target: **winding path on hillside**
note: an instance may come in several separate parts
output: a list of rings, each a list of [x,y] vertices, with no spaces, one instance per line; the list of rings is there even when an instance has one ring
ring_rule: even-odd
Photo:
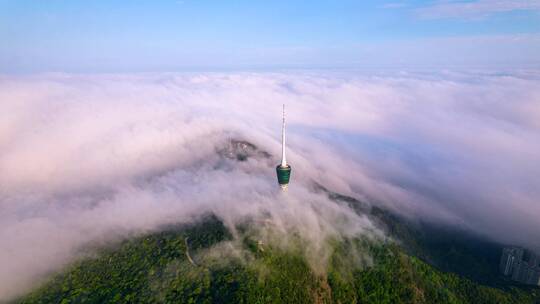
[[[191,264],[196,267],[198,266],[194,261],[190,255],[189,251],[188,238],[189,237],[185,237],[186,254],[186,256]]]

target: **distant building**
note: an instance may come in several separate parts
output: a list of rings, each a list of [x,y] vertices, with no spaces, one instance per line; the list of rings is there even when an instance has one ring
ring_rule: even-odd
[[[514,267],[514,264],[518,263],[518,261],[521,261],[523,255],[523,251],[525,251],[521,248],[513,247],[507,247],[509,248],[504,248],[503,251],[500,263],[500,271],[503,275],[507,276],[512,275]]]
[[[540,257],[531,251],[518,247],[505,247],[503,250],[499,267],[502,274],[509,277],[514,281],[526,284],[540,286]]]

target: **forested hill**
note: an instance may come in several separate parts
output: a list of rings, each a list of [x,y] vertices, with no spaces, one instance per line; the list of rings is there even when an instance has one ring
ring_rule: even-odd
[[[231,235],[219,219],[210,215],[197,225],[170,227],[164,231],[124,241],[111,248],[103,249],[99,256],[78,261],[33,292],[17,301],[19,303],[245,303],[540,303],[540,293],[534,289],[507,286],[503,287],[491,287],[480,284],[454,273],[443,272],[417,258],[408,254],[399,246],[391,243],[377,244],[360,239],[336,243],[326,274],[313,273],[303,254],[295,250],[286,251],[267,245],[261,245],[247,234],[240,240],[240,246],[246,252],[241,256],[226,254],[215,254],[216,250],[226,251],[232,239]],[[349,252],[355,245],[369,251],[374,260],[374,265],[370,267],[357,266]]]
[[[540,303],[540,289],[513,285],[499,277],[497,269],[501,246],[466,232],[426,223],[412,223],[382,208],[368,205],[353,198],[332,192],[319,185],[314,185],[314,190],[326,195],[337,204],[346,204],[355,212],[367,216],[396,241],[375,240],[360,236],[328,241],[329,258],[320,264],[325,268],[315,270],[300,237],[292,236],[287,247],[262,242],[249,222],[237,225],[234,236],[217,216],[210,214],[194,224],[163,227],[160,232],[129,238],[105,248],[91,248],[96,255],[78,260],[20,299],[15,303],[475,303]],[[269,158],[270,155],[249,142],[233,141],[217,153],[233,161],[245,161],[251,157]]]

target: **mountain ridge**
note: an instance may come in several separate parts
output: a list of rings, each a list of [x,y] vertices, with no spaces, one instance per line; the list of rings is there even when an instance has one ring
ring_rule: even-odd
[[[333,192],[314,182],[313,190],[324,194],[336,204],[345,204],[356,213],[370,218],[391,237],[400,242],[376,240],[361,236],[328,240],[330,256],[323,272],[314,270],[304,252],[301,236],[291,235],[289,244],[285,247],[270,242],[262,244],[258,225],[248,220],[236,225],[233,232],[214,213],[208,213],[193,223],[163,226],[160,230],[120,241],[106,247],[96,248],[97,255],[75,261],[64,270],[54,275],[35,290],[18,299],[14,303],[99,303],[103,302],[144,303],[165,303],[169,302],[192,303],[540,303],[539,289],[510,284],[497,275],[497,261],[492,265],[501,245],[492,243],[470,233],[443,226],[438,227],[430,223],[413,223],[401,216],[383,208],[362,202],[352,197]],[[243,162],[252,157],[270,159],[271,155],[248,141],[233,140],[215,152],[230,160]]]

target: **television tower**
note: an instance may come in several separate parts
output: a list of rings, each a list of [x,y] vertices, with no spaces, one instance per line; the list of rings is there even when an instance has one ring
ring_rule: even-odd
[[[285,144],[285,105],[283,105],[283,110],[282,133],[282,155],[281,164],[276,167],[278,182],[282,190],[286,190],[290,179],[291,172],[291,168],[287,163],[286,159]]]

